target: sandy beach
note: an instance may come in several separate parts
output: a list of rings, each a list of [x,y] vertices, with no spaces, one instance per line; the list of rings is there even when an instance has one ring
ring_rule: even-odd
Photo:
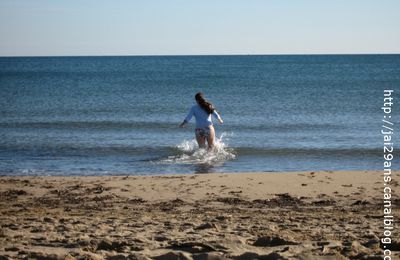
[[[381,259],[380,239],[382,230],[382,174],[377,171],[351,171],[325,172],[314,172],[204,174],[139,176],[69,177],[0,177],[1,228],[0,233],[0,259],[205,259]],[[394,234],[392,248],[394,254],[399,253],[400,245],[398,234]],[[397,193],[393,193],[393,207],[398,207],[400,203]],[[400,212],[396,210],[393,214],[396,219],[400,219]],[[392,181],[393,189],[398,186],[398,182]]]

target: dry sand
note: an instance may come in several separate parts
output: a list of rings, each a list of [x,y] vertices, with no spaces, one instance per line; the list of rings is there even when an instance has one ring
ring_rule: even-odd
[[[339,259],[380,259],[381,253],[379,238],[382,232],[382,173],[377,171],[333,172],[251,173],[138,176],[72,177],[0,177],[1,228],[0,233],[0,259],[14,258],[39,259]],[[394,256],[400,254],[399,234],[394,232],[392,247]],[[400,201],[394,192],[393,208],[398,208]],[[400,219],[400,211],[394,210],[395,219]],[[397,181],[391,181],[395,192],[398,186]]]

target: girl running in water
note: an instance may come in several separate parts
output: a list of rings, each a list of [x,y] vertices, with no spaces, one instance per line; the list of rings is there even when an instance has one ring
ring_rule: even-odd
[[[184,120],[179,127],[185,127],[190,120],[194,116],[196,120],[196,125],[195,134],[197,142],[200,148],[206,148],[206,142],[207,140],[208,149],[210,150],[214,147],[215,133],[211,116],[212,115],[218,120],[220,124],[223,124],[223,121],[211,103],[206,101],[203,94],[200,92],[195,95],[195,99],[197,103],[196,105],[192,106],[188,114]]]

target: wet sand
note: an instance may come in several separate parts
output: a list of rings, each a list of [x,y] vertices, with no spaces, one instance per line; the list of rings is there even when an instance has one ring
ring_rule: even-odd
[[[382,231],[382,173],[377,171],[332,172],[249,173],[139,176],[69,177],[0,177],[0,259],[165,259],[381,259],[380,239]],[[392,180],[392,207],[399,208],[400,201],[396,192],[399,183]],[[394,255],[400,255],[400,240],[397,232],[391,245]],[[394,210],[394,219],[400,219],[400,211]],[[397,177],[399,172],[392,172]]]

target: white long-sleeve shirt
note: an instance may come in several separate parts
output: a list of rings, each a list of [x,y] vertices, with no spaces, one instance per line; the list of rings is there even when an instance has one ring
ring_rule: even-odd
[[[208,114],[206,111],[197,104],[193,106],[192,106],[188,114],[185,119],[188,123],[194,115],[196,122],[196,128],[204,128],[213,125],[211,115],[213,115],[216,119],[221,120],[221,118],[219,114],[218,114],[216,110],[214,110],[212,114]]]

